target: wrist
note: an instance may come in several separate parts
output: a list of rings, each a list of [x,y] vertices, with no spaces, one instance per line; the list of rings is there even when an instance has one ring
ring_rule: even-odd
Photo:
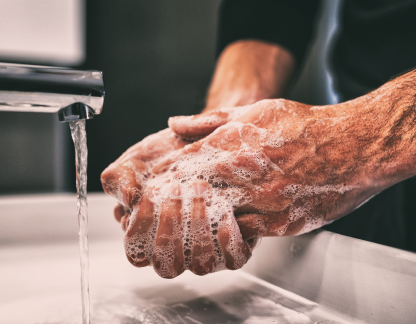
[[[250,40],[244,40],[230,44],[223,52],[218,60],[215,72],[208,93],[206,107],[205,111],[225,107],[243,106],[254,103],[260,100],[270,98],[278,98],[283,96],[295,68],[295,61],[292,54],[277,44],[271,44],[260,41]]]

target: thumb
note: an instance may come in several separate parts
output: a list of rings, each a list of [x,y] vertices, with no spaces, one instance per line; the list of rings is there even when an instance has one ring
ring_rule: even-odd
[[[248,213],[242,214],[236,217],[239,228],[241,233],[244,240],[248,241],[254,238],[259,238],[265,236],[286,236],[297,235],[301,232],[304,227],[306,223],[305,217],[301,217],[294,221],[289,222],[285,221],[279,221],[279,217],[274,216],[274,220],[270,219],[272,215],[268,215],[253,213]]]
[[[169,126],[173,132],[182,137],[190,139],[202,137],[211,134],[214,130],[230,121],[232,119],[236,117],[236,112],[239,107],[234,108],[223,108],[216,110],[211,110],[197,115],[189,116],[178,116],[169,118],[168,123]]]
[[[266,224],[266,216],[261,214],[251,213],[248,214],[244,214],[236,216],[237,223],[240,229],[243,239],[247,241],[248,240],[265,236],[268,232]]]

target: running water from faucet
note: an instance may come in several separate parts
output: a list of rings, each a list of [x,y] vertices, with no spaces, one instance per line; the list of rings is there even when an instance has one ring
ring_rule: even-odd
[[[90,311],[89,288],[89,280],[88,276],[89,266],[88,226],[88,214],[87,191],[87,159],[88,155],[85,124],[85,118],[84,120],[74,121],[69,123],[75,148],[77,195],[77,210],[79,226],[79,242],[80,254],[81,276],[82,309],[82,324],[90,324]]]

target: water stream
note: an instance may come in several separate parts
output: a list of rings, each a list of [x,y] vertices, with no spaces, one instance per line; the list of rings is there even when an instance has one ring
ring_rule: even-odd
[[[202,285],[201,281],[193,285],[183,285],[176,283],[169,289],[163,285],[163,291],[154,288],[140,289],[141,294],[137,295],[138,288],[131,287],[131,290],[109,291],[93,296],[93,322],[98,323],[127,323],[172,324],[177,323],[184,324],[223,323],[248,324],[271,323],[338,324],[340,322],[316,319],[310,314],[315,306],[303,305],[275,292],[247,279],[250,275],[242,276],[237,285],[231,284],[229,278],[223,282],[223,288],[207,294],[208,287],[201,288],[199,293],[193,293],[194,298],[188,299],[192,292],[189,287],[196,287]],[[71,134],[74,142],[76,158],[77,208],[79,227],[79,241],[81,272],[82,313],[82,324],[90,324],[89,265],[87,182],[87,160],[88,154],[86,137],[85,120],[70,122]],[[51,301],[55,306],[45,308],[49,319],[38,323],[63,323],[59,318],[64,318],[66,323],[78,323],[79,312],[71,313],[72,307],[70,301],[60,300],[55,297]],[[211,288],[212,284],[208,280],[205,284]],[[59,311],[56,305],[60,305],[64,308]],[[52,310],[58,313],[56,317]],[[144,300],[141,295],[147,296]],[[41,300],[42,305],[47,303]],[[183,298],[179,298],[182,292]]]
[[[82,324],[90,324],[90,311],[89,288],[89,279],[88,275],[89,267],[88,227],[88,214],[87,191],[87,159],[88,155],[85,124],[85,120],[81,120],[79,121],[74,121],[69,123],[75,148],[76,172],[77,194],[77,210],[79,226],[79,244],[80,254],[81,276],[82,309]]]

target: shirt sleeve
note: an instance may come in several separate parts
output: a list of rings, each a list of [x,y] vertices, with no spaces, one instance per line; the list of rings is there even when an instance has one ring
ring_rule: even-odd
[[[308,45],[312,37],[315,17],[319,6],[319,0],[223,0],[220,7],[219,18],[217,52],[218,57],[227,45],[239,40],[255,39],[277,44],[289,50],[294,56],[298,64],[302,62]]]

